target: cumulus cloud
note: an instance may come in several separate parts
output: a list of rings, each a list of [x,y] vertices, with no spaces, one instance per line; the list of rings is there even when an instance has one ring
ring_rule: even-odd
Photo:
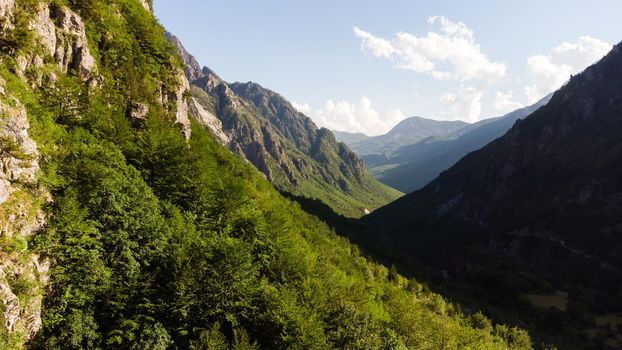
[[[362,40],[361,47],[362,50],[371,52],[376,57],[390,58],[396,51],[392,44],[388,41],[384,39],[375,37],[370,33],[360,30],[356,25],[353,29],[355,35]]]
[[[441,96],[440,101],[446,108],[447,112],[453,113],[452,118],[457,119],[464,120],[468,122],[473,122],[478,121],[481,114],[482,105],[481,104],[482,95],[483,95],[482,91],[472,86],[464,87],[462,85],[457,93],[448,93]]]
[[[569,78],[571,74],[577,74],[583,70],[588,66],[601,58],[612,48],[612,45],[595,38],[587,36],[582,36],[574,43],[565,42],[554,48],[547,55],[538,55],[532,56],[527,59],[527,63],[532,77],[532,85],[525,87],[525,92],[529,103],[534,103],[547,94],[554,91],[563,85]]]
[[[516,102],[512,100],[513,96],[513,91],[497,91],[494,103],[494,108],[498,111],[504,114],[515,110],[524,107],[524,105],[520,103]]]
[[[428,17],[428,23],[432,29],[427,35],[419,37],[409,33],[399,32],[390,40],[378,37],[357,27],[353,27],[353,32],[361,41],[361,50],[377,57],[391,60],[397,68],[428,74],[439,80],[455,79],[461,81],[478,80],[492,83],[503,80],[506,76],[507,68],[505,64],[491,61],[482,51],[475,39],[474,32],[461,22],[454,22],[442,16]]]
[[[312,114],[313,111],[311,106],[307,103],[304,103],[300,104],[292,101],[291,103],[294,108],[300,112],[308,116]]]
[[[405,118],[404,113],[399,109],[391,109],[382,114],[376,111],[373,107],[371,100],[367,97],[363,97],[358,102],[352,102],[344,100],[338,101],[328,100],[320,109],[314,110],[308,104],[292,103],[293,106],[313,119],[318,126],[338,131],[360,132],[370,136],[380,135],[389,131],[392,127]]]

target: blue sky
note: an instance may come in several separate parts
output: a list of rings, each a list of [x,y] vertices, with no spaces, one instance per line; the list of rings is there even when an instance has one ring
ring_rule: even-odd
[[[562,84],[571,73],[576,73],[600,57],[614,44],[622,40],[622,28],[619,24],[622,0],[512,1],[426,1],[316,0],[312,1],[280,0],[246,1],[238,0],[155,0],[155,13],[163,25],[180,38],[188,50],[227,81],[254,81],[283,95],[322,126],[340,130],[378,134],[385,132],[403,118],[414,115],[437,119],[474,121],[500,115],[522,105],[526,105]]]

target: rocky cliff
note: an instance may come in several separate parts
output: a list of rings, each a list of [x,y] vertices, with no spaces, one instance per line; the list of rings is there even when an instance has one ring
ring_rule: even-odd
[[[45,190],[37,185],[37,174],[39,167],[39,154],[37,146],[28,133],[29,124],[26,112],[21,103],[6,91],[5,83],[0,77],[0,292],[0,302],[3,306],[2,310],[3,327],[13,339],[15,343],[23,343],[35,335],[41,326],[41,306],[44,286],[47,280],[48,263],[28,249],[27,242],[46,221],[40,205],[46,200]],[[25,285],[31,286],[25,289]]]
[[[0,328],[0,335],[5,334],[9,343],[0,343],[0,347],[18,348],[33,338],[42,327],[41,310],[45,288],[49,278],[48,273],[50,262],[29,248],[29,243],[46,222],[43,206],[53,200],[47,190],[39,183],[40,153],[37,145],[29,133],[29,115],[25,106],[10,90],[6,81],[0,76],[0,301],[2,313]],[[23,3],[12,0],[0,0],[0,36],[7,45],[1,49],[14,60],[13,67],[21,82],[12,82],[14,87],[23,84],[35,89],[44,88],[53,91],[60,75],[69,74],[81,79],[86,89],[97,89],[103,82],[104,77],[99,74],[95,58],[92,54],[84,22],[80,15],[67,7],[46,1]],[[186,94],[189,89],[189,84],[181,69],[177,68],[177,81],[172,84],[161,83],[159,102],[164,108],[174,109],[175,120],[186,137],[190,137],[189,109]],[[138,103],[140,118],[145,118],[150,111],[146,104]],[[151,10],[150,2],[139,0],[146,10]]]
[[[343,143],[338,143],[330,131],[317,128],[311,119],[299,112],[282,96],[255,83],[228,83],[207,67],[199,70],[199,63],[184,47],[178,38],[167,32],[167,39],[175,45],[185,65],[185,74],[192,84],[192,98],[190,102],[190,111],[197,121],[208,129],[220,143],[250,162],[281,190],[298,195],[322,200],[340,214],[358,217],[398,197],[399,192],[379,183],[369,175],[362,161]]]
[[[202,69],[196,58],[187,51],[181,42],[176,36],[171,33],[167,31],[165,33],[166,37],[176,48],[181,58],[185,65],[184,70],[187,79],[191,82],[202,77]]]
[[[307,117],[298,111],[286,100],[282,96],[255,83],[227,83],[211,70],[204,68],[199,79],[194,80],[192,84],[200,89],[193,89],[194,99],[222,122],[220,126],[210,128],[215,135],[227,135],[219,138],[228,148],[253,164],[272,182],[280,189],[294,194],[322,200],[340,214],[357,217],[399,196],[398,192],[377,182],[367,172],[362,161],[343,143],[338,143],[332,133],[325,129],[320,129]]]

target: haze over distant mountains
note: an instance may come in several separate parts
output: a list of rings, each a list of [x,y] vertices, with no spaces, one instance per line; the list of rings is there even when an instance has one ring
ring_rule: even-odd
[[[336,133],[337,140],[348,144],[352,150],[360,156],[364,156],[372,154],[390,154],[404,146],[409,145],[430,137],[446,135],[461,129],[469,124],[462,121],[440,121],[418,117],[410,117],[400,122],[388,132],[386,134],[372,137],[368,137],[362,134],[353,134],[341,132]]]
[[[360,134],[336,133],[337,138],[349,145],[362,158],[372,174],[380,181],[403,192],[407,193],[421,188],[468,153],[478,149],[504,134],[519,119],[524,118],[548,102],[551,93],[533,105],[516,110],[500,117],[487,119],[471,124],[459,121],[439,121],[415,117],[407,119],[400,123],[385,135],[370,137]]]

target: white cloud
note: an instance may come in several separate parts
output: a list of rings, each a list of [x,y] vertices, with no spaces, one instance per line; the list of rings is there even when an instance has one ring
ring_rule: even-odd
[[[529,103],[534,103],[547,94],[554,91],[563,85],[569,78],[571,74],[577,74],[583,70],[588,66],[603,57],[607,52],[611,50],[612,45],[595,38],[587,36],[582,36],[574,43],[565,42],[554,48],[547,55],[537,55],[529,57],[527,61],[532,78],[532,85],[525,87],[525,91]]]
[[[400,109],[392,109],[387,111],[383,114],[378,113],[373,107],[371,100],[367,97],[363,97],[356,103],[344,100],[336,102],[332,100],[327,100],[323,107],[315,111],[307,104],[292,103],[293,106],[313,119],[318,126],[327,128],[332,130],[354,132],[360,132],[370,136],[380,135],[387,132],[400,121],[406,118],[404,114]]]
[[[392,44],[386,40],[379,38],[374,37],[371,33],[365,32],[361,30],[355,26],[353,30],[356,36],[362,39],[361,48],[364,51],[370,51],[373,55],[377,57],[389,58],[396,52]]]
[[[464,120],[468,122],[473,122],[478,121],[481,114],[481,99],[483,94],[481,90],[471,86],[467,87],[461,86],[457,93],[448,93],[441,96],[440,101],[447,109],[446,115],[450,112],[454,114],[449,116],[455,119]]]
[[[300,112],[308,116],[312,114],[313,111],[311,106],[307,103],[300,104],[293,101],[291,103],[294,108]]]
[[[516,102],[512,100],[513,95],[513,91],[497,91],[494,103],[494,108],[504,114],[508,113],[520,108],[524,107],[524,105],[520,103]]]
[[[393,39],[389,40],[377,37],[370,33],[362,30],[357,27],[353,28],[354,34],[361,39],[361,50],[381,58],[386,58],[392,61],[396,67],[421,73],[426,73],[439,80],[456,79],[460,81],[477,80],[491,83],[503,80],[506,76],[507,67],[503,63],[493,62],[483,53],[475,38],[473,31],[461,22],[453,22],[442,16],[428,17],[428,23],[433,29],[424,36],[420,37],[404,32],[398,32]]]

